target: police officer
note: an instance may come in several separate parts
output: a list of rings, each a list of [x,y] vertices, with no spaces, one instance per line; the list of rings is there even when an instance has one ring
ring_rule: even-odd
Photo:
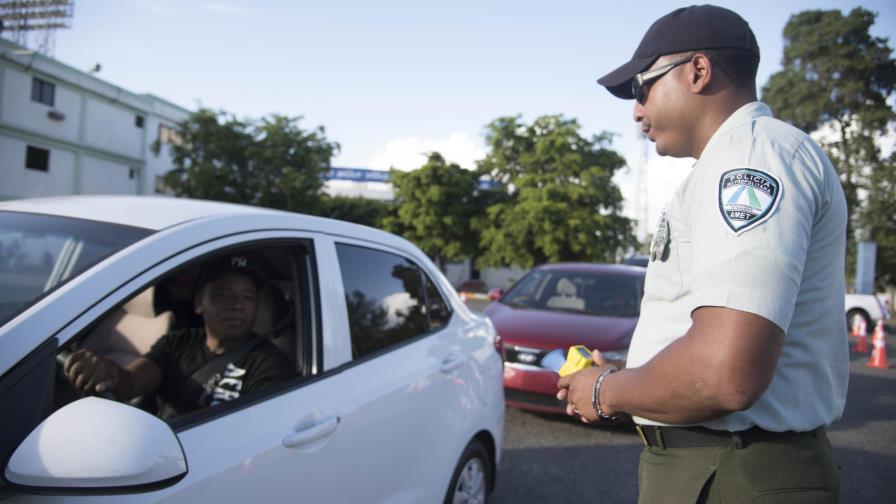
[[[639,323],[633,336],[627,362],[609,361],[595,351],[596,366],[560,379],[558,398],[568,401],[568,414],[579,413],[584,421],[600,421],[630,413],[646,446],[639,462],[639,502],[837,502],[840,480],[825,429],[843,413],[848,377],[848,351],[843,307],[846,204],[835,169],[817,144],[805,133],[773,117],[771,109],[757,100],[755,80],[760,54],[751,28],[737,13],[704,4],[676,10],[657,20],[647,31],[631,60],[597,81],[617,97],[634,100],[634,118],[661,155],[698,159],[664,211],[653,239]]]

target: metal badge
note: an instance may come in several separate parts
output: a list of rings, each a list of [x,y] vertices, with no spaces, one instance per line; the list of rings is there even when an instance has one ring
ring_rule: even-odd
[[[661,213],[660,219],[652,241],[650,247],[650,261],[665,260],[667,247],[669,242],[669,228],[666,209],[664,208]]]

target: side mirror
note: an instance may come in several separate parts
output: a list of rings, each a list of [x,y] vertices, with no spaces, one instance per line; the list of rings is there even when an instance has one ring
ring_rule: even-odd
[[[130,492],[160,488],[176,483],[187,473],[186,459],[176,435],[165,422],[137,408],[97,397],[86,397],[61,408],[46,419],[26,437],[10,458],[4,472],[4,479],[21,490],[45,493],[59,493],[75,491],[82,493],[115,491]]]
[[[504,292],[502,289],[498,288],[494,288],[490,290],[489,289],[488,295],[489,299],[493,301],[495,301],[499,299],[503,296]]]

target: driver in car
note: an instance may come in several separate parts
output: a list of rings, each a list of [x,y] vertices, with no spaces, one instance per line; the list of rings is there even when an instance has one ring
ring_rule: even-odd
[[[155,392],[159,405],[158,416],[165,420],[249,394],[289,378],[292,374],[288,360],[267,338],[259,337],[252,332],[258,305],[258,293],[265,283],[264,277],[245,256],[235,255],[212,260],[194,298],[195,311],[203,317],[204,327],[179,329],[165,334],[151,348],[148,353],[123,368],[111,360],[84,349],[75,350],[65,362],[64,373],[76,391],[86,394],[111,392],[117,400],[124,401]]]

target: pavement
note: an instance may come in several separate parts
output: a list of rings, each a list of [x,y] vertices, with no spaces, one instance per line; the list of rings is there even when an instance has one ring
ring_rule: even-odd
[[[631,425],[602,428],[585,425],[564,415],[541,415],[508,408],[505,423],[503,458],[499,467],[496,488],[489,502],[501,503],[588,502],[636,502],[638,459],[643,446]],[[876,369],[865,367],[868,355],[851,354],[849,391],[843,417],[828,430],[841,471],[841,502],[852,504],[895,502],[894,493],[896,470],[896,347],[896,332],[890,325],[887,338],[890,369]]]

